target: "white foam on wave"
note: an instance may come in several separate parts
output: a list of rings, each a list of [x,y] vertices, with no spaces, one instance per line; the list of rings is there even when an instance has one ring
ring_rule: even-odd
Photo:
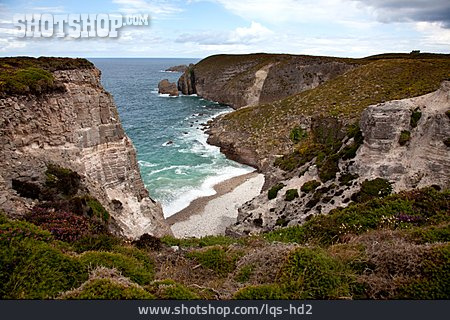
[[[167,98],[177,98],[177,96],[171,96],[170,94],[166,94],[158,93],[159,98],[160,97]]]
[[[188,190],[180,190],[185,191],[176,196],[175,200],[168,203],[162,203],[164,215],[167,218],[189,206],[190,203],[196,199],[202,197],[211,196],[215,194],[214,186],[220,183],[229,179],[255,171],[255,169],[248,167],[228,167],[230,166],[221,168],[221,173],[217,175],[211,176],[206,178],[199,188],[195,188]]]
[[[170,166],[155,170],[152,171],[147,174],[149,176],[151,176],[158,173],[175,169],[177,170],[180,169],[187,169],[191,168],[190,166],[182,165],[173,165],[171,166]]]
[[[140,166],[145,167],[154,167],[158,165],[156,164],[154,164],[143,160],[139,160],[138,163]]]
[[[198,97],[198,94],[194,94],[186,95],[181,93],[180,96],[189,97]]]

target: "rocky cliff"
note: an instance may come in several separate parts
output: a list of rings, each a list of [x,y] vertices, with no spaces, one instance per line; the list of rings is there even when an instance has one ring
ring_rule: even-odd
[[[340,74],[332,73],[334,77],[309,88],[298,89],[298,79],[304,75],[299,69],[293,68],[291,88],[297,86],[298,93],[276,101],[245,107],[215,119],[209,123],[209,142],[220,147],[229,158],[254,166],[265,174],[266,181],[262,194],[239,209],[238,223],[228,230],[232,233],[245,233],[301,224],[315,214],[327,213],[331,210],[368,197],[366,193],[375,190],[381,194],[433,185],[446,189],[449,185],[449,119],[445,114],[450,108],[448,100],[448,78],[450,74],[450,60],[448,55],[413,55],[395,54],[341,62],[350,66]],[[260,70],[263,63],[259,59],[238,63],[233,68],[229,67],[229,61],[223,63],[227,68],[236,70],[253,65],[258,65],[253,71]],[[249,87],[240,82],[243,87],[229,93],[229,102],[239,96],[245,97]],[[200,94],[197,86],[203,83],[197,78],[200,73],[195,71],[200,63],[193,68],[196,90]],[[317,60],[310,58],[311,68],[317,68]]]
[[[55,68],[51,70],[51,89],[46,92],[29,92],[25,94],[6,94],[0,100],[0,142],[1,146],[0,169],[0,209],[11,215],[21,216],[35,204],[34,200],[22,197],[13,189],[12,181],[44,182],[46,168],[51,164],[71,169],[80,175],[90,194],[100,201],[110,214],[112,231],[123,236],[134,238],[144,233],[160,236],[171,232],[164,221],[161,206],[150,198],[141,179],[134,146],[123,130],[112,96],[101,87],[100,80],[100,71],[92,66],[80,68]],[[29,68],[17,71],[4,71],[16,77],[21,72],[34,75],[38,69]],[[39,62],[37,60],[16,61],[28,65]],[[69,65],[72,61],[68,59],[61,64]],[[9,81],[17,87],[17,82]]]
[[[248,55],[221,55],[211,56],[194,65],[190,65],[178,81],[178,88],[184,94],[197,94],[207,99],[229,105],[236,109],[246,106],[272,102],[302,91],[316,87],[320,84],[339,75],[352,68],[357,64],[357,60],[324,57],[266,54],[250,54]]]
[[[238,223],[230,228],[229,232],[248,233],[301,224],[316,214],[327,213],[338,207],[345,207],[352,201],[358,202],[362,192],[374,192],[366,190],[374,190],[378,193],[415,189],[433,185],[441,189],[448,189],[450,185],[450,147],[446,141],[450,136],[450,82],[444,81],[439,89],[433,93],[410,99],[397,100],[370,106],[363,111],[360,122],[361,133],[363,141],[353,158],[345,155],[345,151],[354,144],[355,138],[346,139],[336,154],[341,158],[337,159],[335,176],[327,180],[319,174],[322,167],[318,168],[317,158],[313,159],[297,170],[293,176],[287,179],[281,178],[276,185],[239,209]]]

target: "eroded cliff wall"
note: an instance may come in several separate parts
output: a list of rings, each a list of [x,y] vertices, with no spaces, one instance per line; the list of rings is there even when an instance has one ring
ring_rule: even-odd
[[[180,78],[178,82],[178,88],[184,94],[196,94],[207,99],[229,105],[236,109],[243,107],[272,102],[303,91],[316,87],[322,83],[339,75],[353,68],[356,64],[356,60],[325,57],[302,56],[275,54],[251,54],[247,55],[219,55],[211,56],[188,68]]]
[[[360,126],[364,141],[357,151],[355,157],[350,159],[340,158],[337,163],[338,167],[335,178],[323,182],[319,176],[316,158],[291,173],[290,178],[279,178],[280,188],[274,197],[268,197],[268,190],[239,208],[238,223],[229,228],[228,232],[241,234],[259,232],[263,230],[271,230],[278,227],[298,225],[304,222],[309,216],[328,212],[337,207],[344,207],[354,200],[364,182],[380,178],[392,184],[393,193],[433,185],[446,190],[450,187],[450,92],[450,81],[444,81],[438,91],[414,98],[390,101],[367,107],[361,115]],[[298,196],[288,199],[286,195],[287,190],[297,190]],[[353,138],[343,142],[340,152],[354,142]],[[314,187],[306,188],[312,181],[316,182]],[[279,177],[284,176],[278,171]]]
[[[0,209],[11,215],[21,216],[34,205],[34,200],[21,197],[12,189],[12,179],[19,179],[33,181],[43,181],[47,164],[55,164],[72,170],[81,175],[84,184],[92,195],[99,200],[111,215],[114,232],[133,239],[144,233],[160,236],[171,232],[164,220],[161,205],[151,199],[141,179],[134,146],[123,130],[112,96],[104,90],[100,83],[100,71],[92,67],[67,70],[56,70],[52,72],[57,91],[38,95],[11,95],[0,99],[0,195]]]

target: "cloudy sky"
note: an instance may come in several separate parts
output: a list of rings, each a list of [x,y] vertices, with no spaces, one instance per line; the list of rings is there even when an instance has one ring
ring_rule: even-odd
[[[416,49],[428,52],[450,53],[450,1],[446,0],[172,0],[82,0],[50,1],[0,0],[0,56],[30,55],[36,56],[107,57],[186,57],[199,58],[218,53],[240,53],[265,52],[360,57],[385,52],[407,52]],[[33,39],[16,37],[12,20],[14,13],[41,13],[64,14],[89,13],[148,13],[151,21],[149,26],[133,27],[122,27],[119,38],[90,39],[56,38]]]

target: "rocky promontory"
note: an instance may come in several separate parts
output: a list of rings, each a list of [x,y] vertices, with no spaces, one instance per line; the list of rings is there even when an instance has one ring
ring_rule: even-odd
[[[141,178],[134,146],[123,130],[112,96],[104,90],[100,83],[100,71],[84,59],[79,63],[71,59],[56,59],[46,58],[47,63],[41,59],[21,58],[3,59],[4,65],[17,67],[3,67],[1,71],[6,84],[2,89],[3,97],[0,98],[0,142],[1,146],[0,169],[0,210],[11,216],[22,216],[38,204],[40,195],[31,195],[24,187],[38,189],[46,186],[56,178],[49,173],[49,168],[57,166],[80,177],[82,184],[90,195],[99,201],[109,213],[110,230],[125,237],[134,238],[146,233],[160,236],[171,233],[164,220],[161,205],[150,198]]]
[[[284,76],[276,73],[279,66],[269,68],[276,80],[265,79],[259,100],[253,106],[238,100],[252,90],[254,81],[238,81],[273,62],[274,56],[269,55],[270,59],[261,60],[264,55],[245,56],[241,59],[231,56],[212,56],[192,67],[188,79],[195,90],[200,96],[238,106],[247,106],[219,117],[209,123],[208,142],[219,147],[231,159],[253,166],[266,176],[262,194],[239,208],[238,223],[227,230],[232,234],[254,233],[303,224],[314,215],[323,214],[359,201],[363,202],[370,198],[366,193],[374,192],[376,196],[430,186],[446,190],[450,185],[449,141],[450,133],[450,109],[448,75],[450,68],[450,56],[430,54],[411,55],[405,54],[389,54],[352,60],[329,60],[317,57],[302,58],[312,64],[298,69],[295,63],[286,65],[280,69],[291,67],[293,83],[287,82],[283,87],[296,88],[297,93],[273,102],[262,103],[264,88],[279,86]],[[311,87],[299,87],[298,78],[305,76],[302,70],[313,68],[318,76],[328,68],[340,66],[341,72]],[[228,70],[227,76],[218,74],[218,87],[228,88],[210,95],[215,89],[203,75],[206,70],[202,64],[210,59],[215,62],[216,70]],[[179,82],[186,82],[187,73],[184,73]]]
[[[335,58],[278,54],[249,54],[247,55],[219,55],[211,56],[202,60],[195,65],[191,64],[180,78],[178,82],[178,89],[185,95],[196,94],[207,99],[229,105],[236,109],[247,106],[272,102],[302,91],[313,88],[355,67],[356,60]]]
[[[164,79],[160,81],[158,85],[158,93],[161,94],[169,94],[169,96],[178,96],[179,94],[178,89],[176,83],[170,83],[168,79]]]

